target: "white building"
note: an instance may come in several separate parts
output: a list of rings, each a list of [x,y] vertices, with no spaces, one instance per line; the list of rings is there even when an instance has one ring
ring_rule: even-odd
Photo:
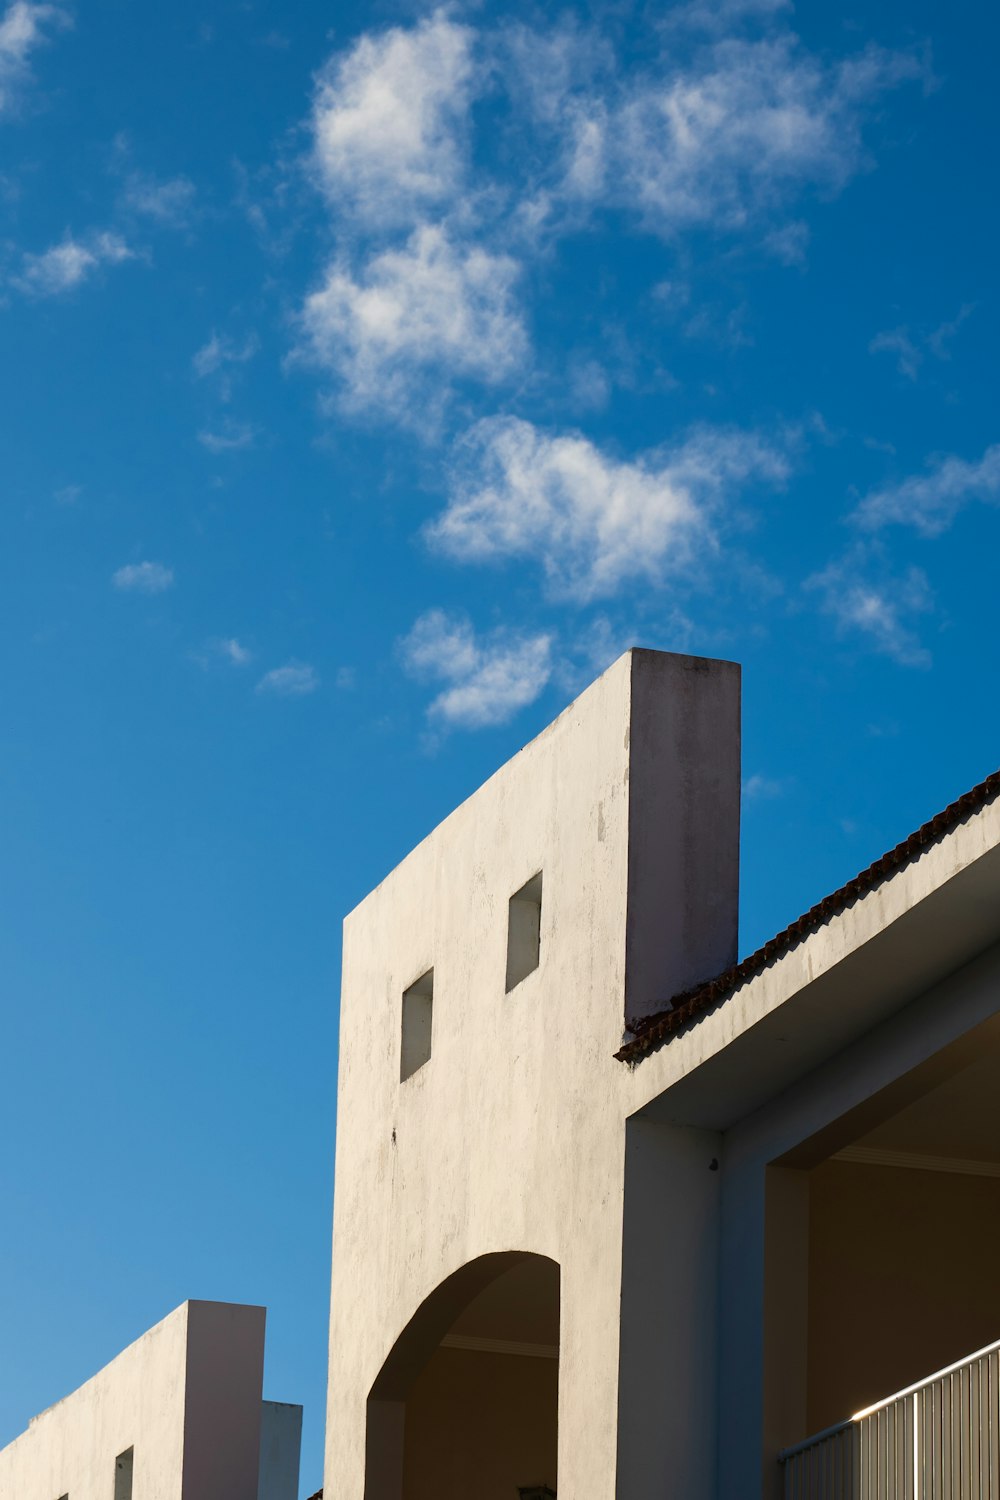
[[[265,1308],[189,1300],[156,1325],[76,1391],[34,1418],[24,1433],[0,1452],[0,1500],[297,1500],[302,1407],[262,1401]]]
[[[989,778],[750,957],[736,963],[740,777],[739,669],[732,664],[636,650],[623,658],[410,854],[345,921],[325,1500],[503,1500],[559,1494],[562,1500],[793,1500],[999,1500],[1000,1469],[1000,773]],[[295,1500],[301,1409],[261,1403],[264,1309],[191,1302],[176,1311],[0,1453],[0,1500]]]
[[[1000,775],[991,778],[741,964],[736,962],[740,772],[739,669],[732,664],[635,650],[623,658],[416,848],[345,921],[325,1500],[502,1500],[557,1489],[561,1500],[739,1500],[775,1494],[980,1496],[997,1470],[1000,1385],[996,1350],[853,1423],[851,1417],[1000,1337]],[[845,1419],[832,1435],[780,1460],[778,1455]],[[859,1477],[870,1456],[883,1479]]]

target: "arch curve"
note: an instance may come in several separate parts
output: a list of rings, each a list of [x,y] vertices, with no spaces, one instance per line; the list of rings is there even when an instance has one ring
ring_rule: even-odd
[[[456,1269],[427,1296],[399,1334],[368,1394],[365,1500],[417,1500],[470,1493],[487,1500],[495,1493],[509,1500],[519,1484],[555,1484],[557,1416],[560,1267],[554,1260],[531,1251],[506,1251],[484,1254]]]

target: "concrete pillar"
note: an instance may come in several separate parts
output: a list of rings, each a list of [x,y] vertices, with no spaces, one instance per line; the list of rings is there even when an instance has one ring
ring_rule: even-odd
[[[713,1132],[683,1128],[639,1117],[627,1121],[623,1255],[621,1286],[621,1350],[618,1407],[617,1500],[713,1500],[715,1479],[715,1373],[721,1138]]]

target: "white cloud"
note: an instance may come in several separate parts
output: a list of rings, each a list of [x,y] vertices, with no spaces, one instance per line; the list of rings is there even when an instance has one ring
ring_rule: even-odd
[[[125,565],[115,572],[112,579],[114,586],[121,591],[142,593],[153,595],[167,591],[174,583],[174,574],[172,569],[157,562],[144,561],[140,563]]]
[[[896,355],[896,366],[898,373],[915,382],[924,357],[912,340],[906,327],[898,327],[894,329],[882,331],[873,337],[868,347],[870,353],[889,353]]]
[[[873,649],[906,666],[925,667],[930,665],[930,654],[922,645],[908,618],[929,611],[932,604],[930,589],[925,574],[918,568],[912,568],[901,578],[882,578],[876,581],[866,576],[868,560],[865,552],[859,551],[833,563],[823,572],[807,580],[805,588],[817,592],[822,610],[833,618],[840,634],[861,634]]]
[[[352,408],[379,407],[401,413],[422,393],[421,376],[432,370],[439,375],[442,389],[460,375],[492,384],[510,373],[524,357],[527,339],[511,293],[520,269],[512,259],[472,246],[455,246],[441,227],[424,226],[415,231],[403,249],[385,251],[371,259],[360,282],[340,263],[329,268],[324,285],[307,299],[301,319],[310,357],[340,378],[344,403]]]
[[[465,617],[434,608],[419,617],[400,645],[405,666],[414,676],[439,680],[447,684],[433,700],[427,713],[431,719],[447,726],[473,729],[502,724],[538,697],[552,676],[552,638],[547,634],[528,634],[501,628],[479,638]]]
[[[30,55],[35,49],[49,40],[52,29],[68,26],[71,20],[64,8],[56,4],[33,3],[29,0],[14,0],[7,7],[0,19],[0,115],[11,111],[16,105],[24,88],[31,80]]]
[[[745,799],[750,802],[776,799],[781,796],[784,790],[784,784],[779,780],[772,778],[760,773],[755,773],[746,778],[742,784],[742,792]]]
[[[40,297],[57,295],[72,290],[105,265],[115,265],[134,258],[134,253],[119,234],[105,230],[78,240],[69,235],[60,243],[39,254],[25,254],[19,274],[11,282],[25,294]]]
[[[595,27],[560,19],[547,25],[460,23],[444,8],[409,26],[367,33],[333,56],[317,80],[312,117],[316,177],[329,205],[339,249],[301,310],[299,351],[334,374],[341,410],[374,412],[434,430],[456,378],[496,383],[527,364],[530,348],[517,293],[523,253],[608,211],[670,240],[695,230],[747,236],[787,265],[804,261],[809,229],[795,208],[807,193],[834,193],[869,163],[863,139],[872,104],[889,89],[927,72],[916,55],[873,47],[832,64],[806,48],[787,24],[788,0],[693,0],[669,13],[674,32],[652,64],[625,61]],[[603,400],[603,383],[592,379],[576,392],[591,407]]]
[[[669,26],[683,26],[715,32],[727,29],[744,20],[756,18],[767,19],[792,9],[792,0],[689,0],[689,3],[676,6],[669,11],[665,19]]]
[[[690,64],[625,85],[601,128],[605,173],[588,172],[593,192],[637,211],[648,226],[666,237],[702,224],[721,231],[741,230],[758,217],[766,218],[803,190],[838,191],[865,163],[863,129],[867,104],[886,90],[922,73],[922,65],[911,55],[872,49],[829,68],[799,46],[795,37],[789,34],[757,41],[728,38],[705,49]],[[579,174],[573,166],[567,175],[567,191],[585,193]]]
[[[474,70],[472,55],[473,33],[440,10],[411,29],[393,28],[381,34],[362,36],[346,54],[334,57],[320,76],[314,106],[315,154],[321,180],[338,213],[348,209],[363,221],[378,225],[407,223],[430,207],[448,202],[457,191],[463,174],[462,123],[469,104]]]
[[[462,562],[486,562],[503,558],[532,557],[543,567],[553,593],[585,601],[616,592],[627,579],[643,576],[657,581],[668,573],[696,569],[716,544],[713,523],[719,510],[749,480],[782,483],[789,469],[783,456],[752,433],[698,430],[679,447],[628,461],[611,458],[580,434],[550,435],[519,419],[496,418],[477,423],[460,445],[447,509],[428,529],[430,543]]]
[[[198,441],[210,452],[215,455],[243,450],[252,446],[255,440],[256,432],[252,425],[235,421],[223,423],[217,430],[207,429],[198,432]]]
[[[951,357],[951,352],[948,346],[951,340],[975,310],[975,304],[963,304],[954,318],[943,322],[927,336],[927,345],[936,358],[947,362]]]
[[[252,333],[239,343],[225,335],[220,335],[213,330],[211,337],[192,357],[192,367],[197,378],[203,378],[219,372],[227,366],[244,364],[253,358],[259,347],[257,336]]]
[[[262,694],[289,697],[303,696],[314,692],[319,686],[319,677],[312,665],[293,662],[265,673],[257,683],[255,691]]]
[[[940,361],[948,361],[951,357],[950,342],[974,310],[974,304],[964,304],[953,319],[947,320],[927,334],[911,334],[909,327],[902,326],[880,332],[871,340],[868,347],[870,353],[886,352],[897,356],[896,366],[899,374],[916,382],[927,351]]]
[[[126,175],[120,202],[123,209],[141,217],[149,219],[162,227],[182,229],[190,222],[194,210],[196,191],[194,184],[183,175],[168,179],[161,179],[147,173],[132,171]]]
[[[234,665],[241,666],[249,664],[253,658],[253,653],[241,644],[237,638],[223,638],[213,642],[212,646],[217,655]]]
[[[867,495],[854,513],[854,520],[867,529],[877,529],[891,523],[910,525],[928,537],[944,532],[964,504],[977,500],[1000,505],[1000,443],[986,449],[980,460],[971,462],[954,455],[946,455],[935,460],[925,474],[912,476],[895,485],[888,485]]]
[[[619,210],[667,240],[700,228],[722,234],[749,233],[786,264],[802,261],[809,232],[800,219],[784,224],[790,207],[807,192],[835,193],[870,163],[863,138],[873,104],[887,91],[910,79],[927,78],[926,65],[913,54],[871,47],[831,65],[807,50],[780,16],[791,7],[774,0],[699,0],[671,11],[665,25],[708,33],[691,46],[666,45],[657,63],[644,68],[595,67],[589,81],[553,65],[542,97],[532,81],[538,70],[533,54],[549,55],[552,34],[537,33],[534,47],[521,45],[513,60],[525,70],[536,132],[551,158],[545,164],[535,138],[521,154],[538,176],[527,195],[534,227],[552,233],[601,208]],[[739,35],[740,21],[776,21],[756,38]]]

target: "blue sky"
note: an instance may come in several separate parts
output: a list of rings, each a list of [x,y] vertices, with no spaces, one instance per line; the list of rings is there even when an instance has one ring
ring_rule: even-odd
[[[1000,430],[997,408],[997,15],[973,0],[864,0],[837,6],[762,0],[692,0],[669,7],[253,3],[8,3],[0,6],[0,328],[4,729],[0,765],[4,1049],[0,1053],[0,1444],[187,1295],[264,1302],[270,1309],[267,1395],[307,1403],[303,1493],[321,1482],[340,918],[422,835],[630,643],[739,659],[744,665],[743,951],[756,945],[979,779],[1000,761],[996,622]]]

